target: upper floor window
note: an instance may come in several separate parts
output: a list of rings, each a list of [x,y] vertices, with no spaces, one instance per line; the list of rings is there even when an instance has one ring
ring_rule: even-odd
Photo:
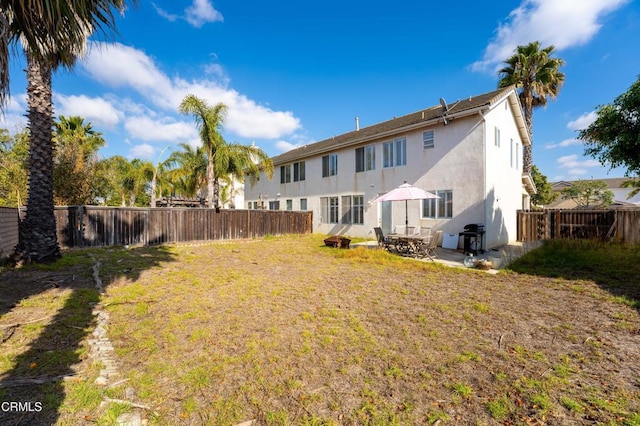
[[[303,161],[299,162],[293,163],[293,181],[295,182],[300,181],[304,181],[305,179],[305,163],[306,162]]]
[[[337,154],[330,154],[322,157],[322,177],[325,177],[337,175],[338,167],[338,159]]]
[[[284,165],[280,167],[280,180],[281,184],[287,183],[291,182],[291,169],[290,165]]]
[[[369,145],[364,147],[356,148],[356,172],[361,172],[371,170],[375,170],[375,145]]]
[[[497,127],[495,127],[495,133],[494,137],[495,137],[494,143],[496,147],[500,147],[500,129]]]
[[[388,167],[402,166],[406,165],[406,138],[398,138],[391,142],[387,142],[383,144],[383,167],[387,168]]]
[[[423,132],[423,148],[425,149],[434,147],[434,130],[431,130]]]

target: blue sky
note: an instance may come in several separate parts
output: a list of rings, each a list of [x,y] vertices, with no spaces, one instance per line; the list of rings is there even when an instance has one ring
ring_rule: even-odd
[[[100,151],[102,156],[120,155],[159,161],[180,143],[199,143],[193,119],[176,111],[185,94],[193,93],[213,104],[223,102],[229,106],[224,132],[227,141],[258,145],[271,155],[353,130],[356,115],[362,127],[438,104],[441,96],[449,102],[494,90],[498,80],[496,71],[517,45],[536,40],[557,46],[557,55],[565,60],[566,81],[557,100],[534,112],[534,162],[551,181],[623,176],[624,169],[610,170],[584,155],[575,131],[593,121],[595,107],[611,102],[628,89],[640,74],[640,9],[637,0],[548,0],[427,2],[413,1],[386,2],[366,0],[307,2],[302,1],[251,2],[232,0],[139,0],[138,6],[128,10],[117,22],[119,34],[104,40],[93,39],[87,54],[72,71],[58,71],[53,80],[55,112],[59,115],[81,115],[103,134],[109,144]],[[26,100],[23,58],[12,57],[12,99],[0,126],[14,130],[25,123]]]

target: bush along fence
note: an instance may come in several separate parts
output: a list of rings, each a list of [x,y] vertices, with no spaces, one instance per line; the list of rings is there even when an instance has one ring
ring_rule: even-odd
[[[166,243],[260,238],[268,235],[305,234],[312,233],[312,212],[253,210],[239,210],[192,208],[141,208],[82,206],[55,207],[58,242],[62,248],[79,247],[94,247],[120,245],[156,245]],[[13,209],[16,214],[12,225],[0,223],[0,234],[5,227],[15,229],[17,234],[17,210]],[[17,238],[11,249],[17,244]]]
[[[559,210],[553,209],[538,211],[518,211],[517,218],[517,241],[534,241],[538,240],[570,238],[579,239],[596,239],[607,240],[614,239],[625,243],[634,244],[640,243],[640,209],[634,208],[627,209],[621,208],[605,210]]]

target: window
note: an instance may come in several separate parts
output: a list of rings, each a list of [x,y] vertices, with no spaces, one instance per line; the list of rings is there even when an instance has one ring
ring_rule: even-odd
[[[513,139],[510,139],[510,167],[513,167],[514,163],[514,143]]]
[[[387,168],[388,167],[401,166],[406,165],[406,138],[399,138],[391,142],[387,142],[383,144],[383,167]]]
[[[286,202],[286,210],[288,211],[292,211],[293,209],[293,200],[289,199],[287,199]]]
[[[360,224],[360,225],[364,223],[364,195],[356,195],[352,196],[341,196],[341,210],[342,214],[341,221],[342,224]]]
[[[423,200],[422,207],[422,218],[440,219],[451,218],[453,217],[452,204],[452,190],[439,190],[437,191],[429,191],[441,197],[437,199],[429,199]]]
[[[342,216],[341,223],[344,224],[351,224],[352,217],[351,204],[351,196],[342,196]]]
[[[306,211],[307,209],[307,199],[305,198],[301,199],[300,200],[300,210],[302,211]]]
[[[337,175],[338,165],[338,159],[337,154],[330,154],[332,155],[322,156],[322,177],[325,177]]]
[[[495,127],[495,139],[494,143],[496,147],[500,147],[500,129],[497,127]]]
[[[429,130],[431,131],[427,131],[423,132],[423,148],[426,149],[430,148],[434,148],[434,130]]]
[[[321,209],[321,223],[339,223],[338,212],[338,197],[320,197]]]
[[[356,149],[356,172],[361,172],[371,170],[375,170],[375,145],[367,145],[369,146],[361,147]]]
[[[280,208],[280,202],[279,200],[277,201],[269,201],[269,210],[279,210]]]
[[[287,183],[291,182],[291,166],[289,165],[285,165],[280,167],[280,180],[281,184]]]
[[[297,162],[293,164],[293,181],[295,182],[300,181],[304,181],[305,179],[305,163],[306,162],[302,161],[301,162]]]
[[[364,195],[353,196],[352,208],[353,212],[353,224],[364,224]]]

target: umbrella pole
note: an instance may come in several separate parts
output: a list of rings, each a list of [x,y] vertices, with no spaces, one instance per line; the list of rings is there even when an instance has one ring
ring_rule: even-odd
[[[408,235],[408,202],[409,201],[405,200],[405,235]]]

